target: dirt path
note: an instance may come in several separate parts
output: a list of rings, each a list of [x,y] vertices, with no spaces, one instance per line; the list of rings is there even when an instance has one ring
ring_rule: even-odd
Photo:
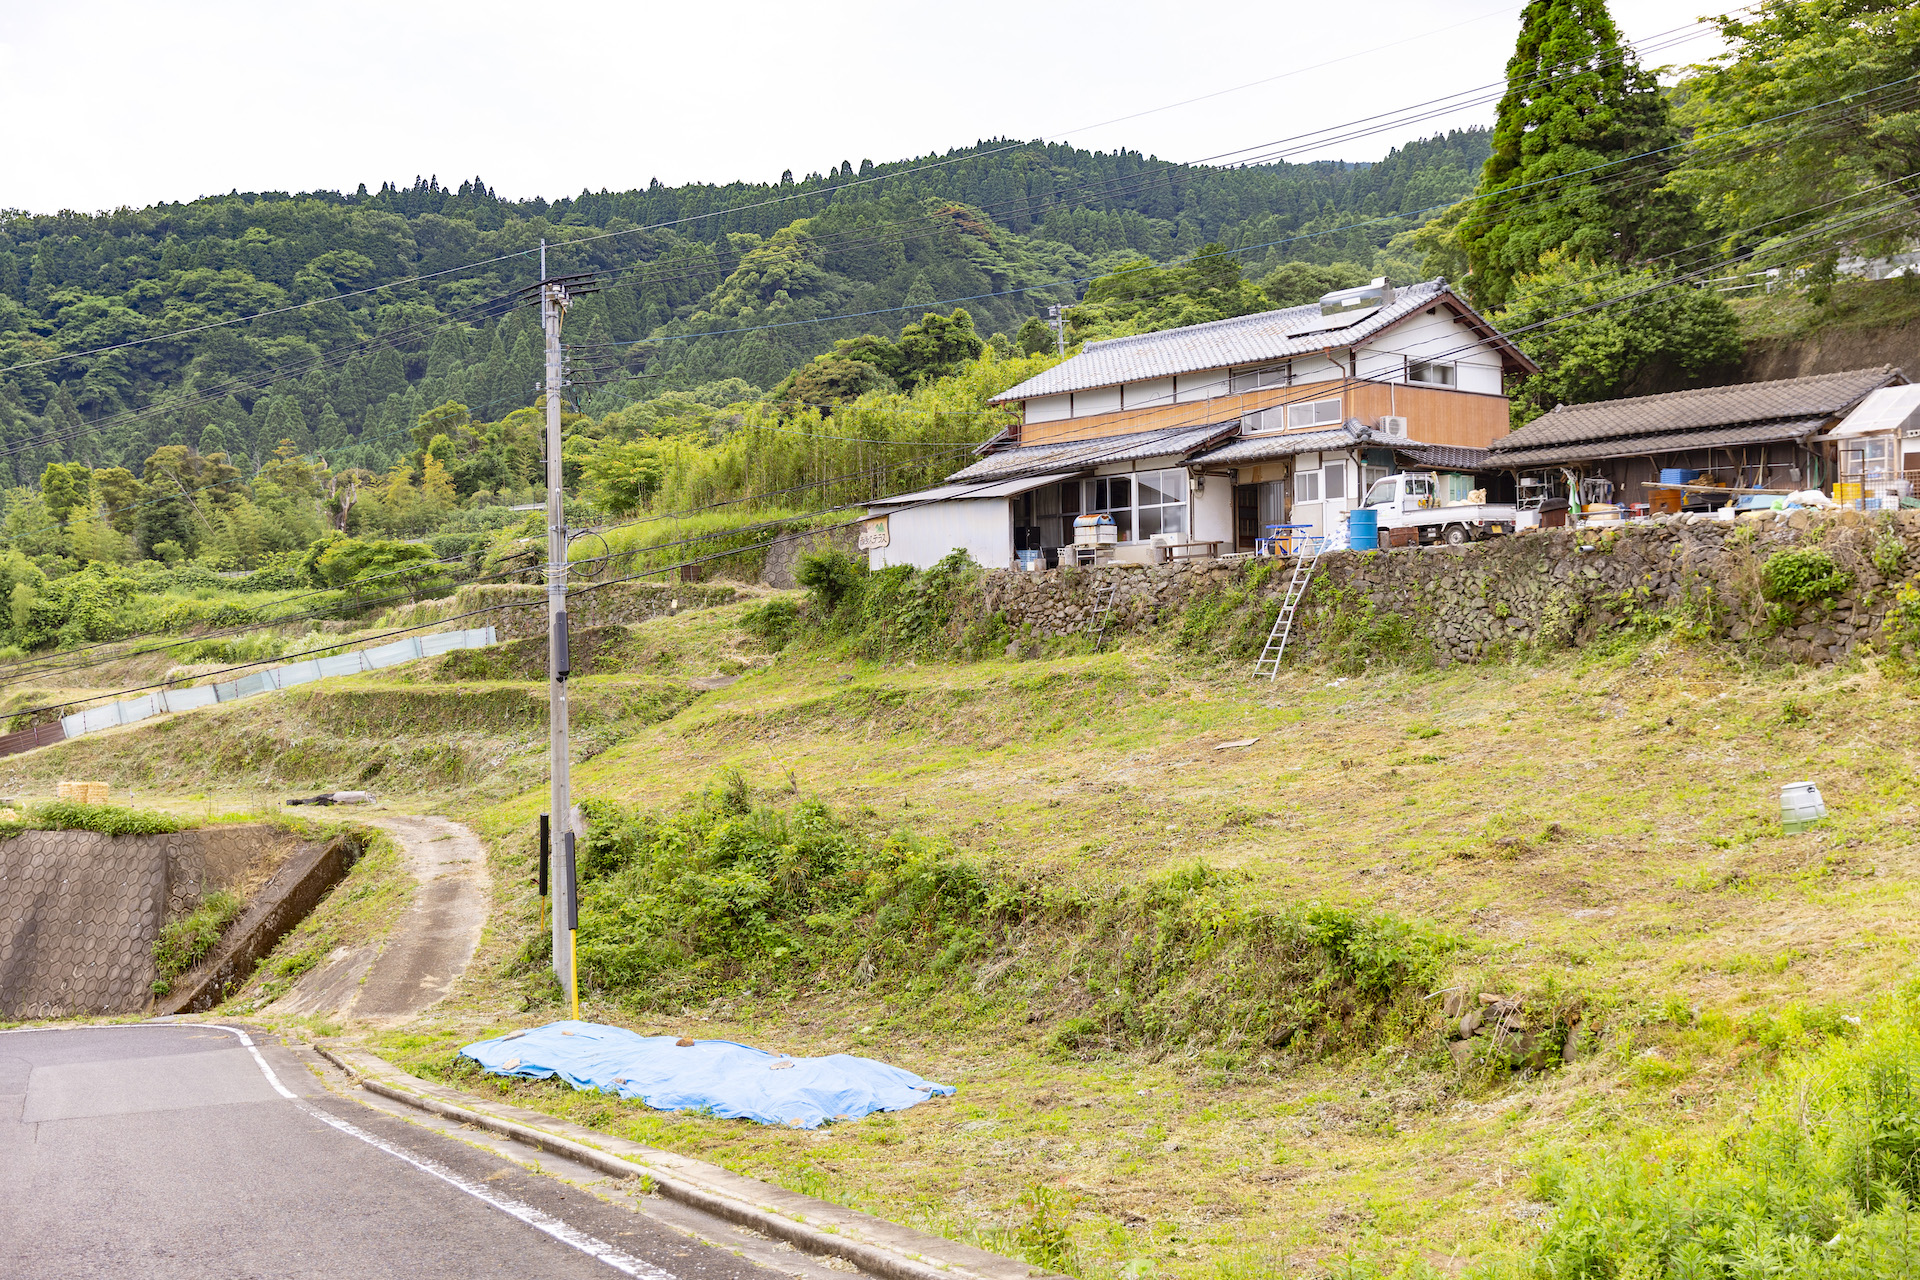
[[[315,1014],[385,1023],[400,1022],[419,1014],[444,997],[475,953],[487,915],[490,886],[484,853],[476,836],[467,828],[438,816],[372,816],[367,821],[388,831],[401,843],[409,870],[419,882],[410,907],[381,943],[336,952],[326,963],[304,977],[273,1006],[277,1013]]]

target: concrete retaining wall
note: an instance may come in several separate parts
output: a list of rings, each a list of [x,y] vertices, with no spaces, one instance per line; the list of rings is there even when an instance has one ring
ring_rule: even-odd
[[[191,910],[210,890],[236,886],[250,865],[274,843],[292,839],[282,828],[257,825],[212,828],[154,836],[107,836],[85,831],[30,831],[0,842],[0,1018],[25,1018],[137,1012],[147,1007],[155,975],[151,947],[165,921]]]
[[[1586,642],[1645,613],[1682,612],[1716,636],[1761,644],[1786,658],[1819,663],[1841,660],[1880,631],[1897,584],[1920,565],[1920,511],[1881,516],[1803,511],[1784,516],[1745,516],[1735,523],[1689,516],[1623,527],[1616,532],[1548,530],[1456,548],[1438,547],[1330,554],[1323,557],[1294,634],[1304,650],[1331,636],[1336,620],[1350,636],[1355,617],[1394,615],[1442,662],[1481,660],[1525,646],[1561,647]],[[1223,607],[1215,634],[1265,632],[1288,582],[1289,563],[1194,561],[1161,566],[989,573],[978,606],[1039,637],[1083,632],[1094,618],[1098,585],[1119,581],[1109,634],[1160,626],[1196,605]],[[1852,576],[1852,588],[1827,603],[1800,608],[1778,628],[1766,622],[1766,604],[1759,596],[1760,566],[1777,550],[1818,545]],[[1894,537],[1905,547],[1904,568],[1890,582],[1873,563],[1873,547]]]
[[[155,1006],[158,1013],[205,1012],[240,986],[286,933],[299,923],[348,872],[362,849],[358,841],[342,835],[327,843],[306,843],[285,861],[265,886],[255,892],[241,916],[231,924],[214,951],[191,970],[175,979],[170,993]]]

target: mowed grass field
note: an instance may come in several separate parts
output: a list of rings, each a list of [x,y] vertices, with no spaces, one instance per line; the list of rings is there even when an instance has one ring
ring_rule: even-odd
[[[1225,1050],[1205,1037],[1142,1048],[1061,1036],[1059,994],[971,983],[932,1008],[850,982],[768,992],[729,985],[681,1008],[645,1012],[590,991],[584,1015],[642,1030],[727,1038],[797,1053],[864,1052],[959,1087],[956,1097],[810,1134],[666,1113],[549,1084],[502,1085],[458,1071],[452,1053],[471,1038],[561,1014],[523,948],[542,928],[530,880],[531,828],[546,799],[536,683],[438,681],[429,665],[380,685],[341,680],[25,756],[18,777],[152,775],[151,752],[248,761],[248,784],[292,778],[272,743],[347,762],[387,738],[459,749],[458,773],[394,763],[386,802],[470,821],[489,843],[497,906],[479,961],[453,1000],[373,1046],[407,1066],[791,1186],[1095,1277],[1285,1275],[1376,1264],[1449,1274],[1523,1252],[1550,1215],[1533,1176],[1545,1153],[1707,1138],[1740,1111],[1779,1061],[1847,1030],[1911,972],[1920,866],[1916,689],[1867,667],[1820,671],[1751,665],[1727,649],[1631,639],[1530,664],[1340,676],[1299,668],[1269,683],[1153,636],[1125,639],[1118,652],[1021,662],[879,664],[756,649],[732,605],[637,625],[626,669],[582,678],[575,693],[625,708],[586,726],[576,794],[669,813],[736,769],[761,805],[819,799],[862,832],[906,831],[1027,881],[1112,892],[1204,862],[1255,905],[1323,904],[1391,913],[1452,942],[1423,1027],[1326,1056]],[[1581,1012],[1591,1043],[1572,1065],[1532,1072],[1459,1071],[1447,1051],[1440,1006],[1452,988]],[[1779,786],[1809,778],[1820,785],[1833,817],[1811,833],[1781,832]]]

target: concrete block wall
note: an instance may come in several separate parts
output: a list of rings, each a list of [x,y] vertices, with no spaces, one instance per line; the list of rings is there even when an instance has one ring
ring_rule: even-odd
[[[280,829],[254,824],[149,836],[108,836],[86,831],[28,831],[0,842],[0,1016],[10,1019],[137,1012],[148,1006],[155,974],[151,948],[165,922],[192,909],[211,889],[234,886],[255,857],[273,842],[289,839]]]

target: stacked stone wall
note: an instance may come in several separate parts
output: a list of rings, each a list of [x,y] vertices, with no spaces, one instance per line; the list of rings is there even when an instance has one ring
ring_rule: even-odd
[[[1878,636],[1897,588],[1920,562],[1920,513],[1799,512],[1747,514],[1735,521],[1685,515],[1613,529],[1540,530],[1456,548],[1440,546],[1323,555],[1298,616],[1296,635],[1309,648],[1335,618],[1398,616],[1440,662],[1485,660],[1527,648],[1574,646],[1655,616],[1682,621],[1696,632],[1754,644],[1786,658],[1824,664],[1844,659]],[[987,574],[982,601],[986,613],[1000,612],[1016,634],[1043,637],[1082,633],[1094,626],[1103,587],[1117,585],[1108,634],[1143,631],[1169,624],[1195,606],[1212,605],[1237,615],[1224,631],[1270,626],[1291,572],[1291,561],[1187,560],[1156,566],[1121,565],[1030,573],[1008,570]],[[1827,551],[1852,580],[1848,589],[1829,600],[1792,608],[1784,616],[1761,597],[1761,567],[1775,551],[1816,546]],[[1895,538],[1904,550],[1904,567],[1888,578],[1875,563],[1875,551]]]

